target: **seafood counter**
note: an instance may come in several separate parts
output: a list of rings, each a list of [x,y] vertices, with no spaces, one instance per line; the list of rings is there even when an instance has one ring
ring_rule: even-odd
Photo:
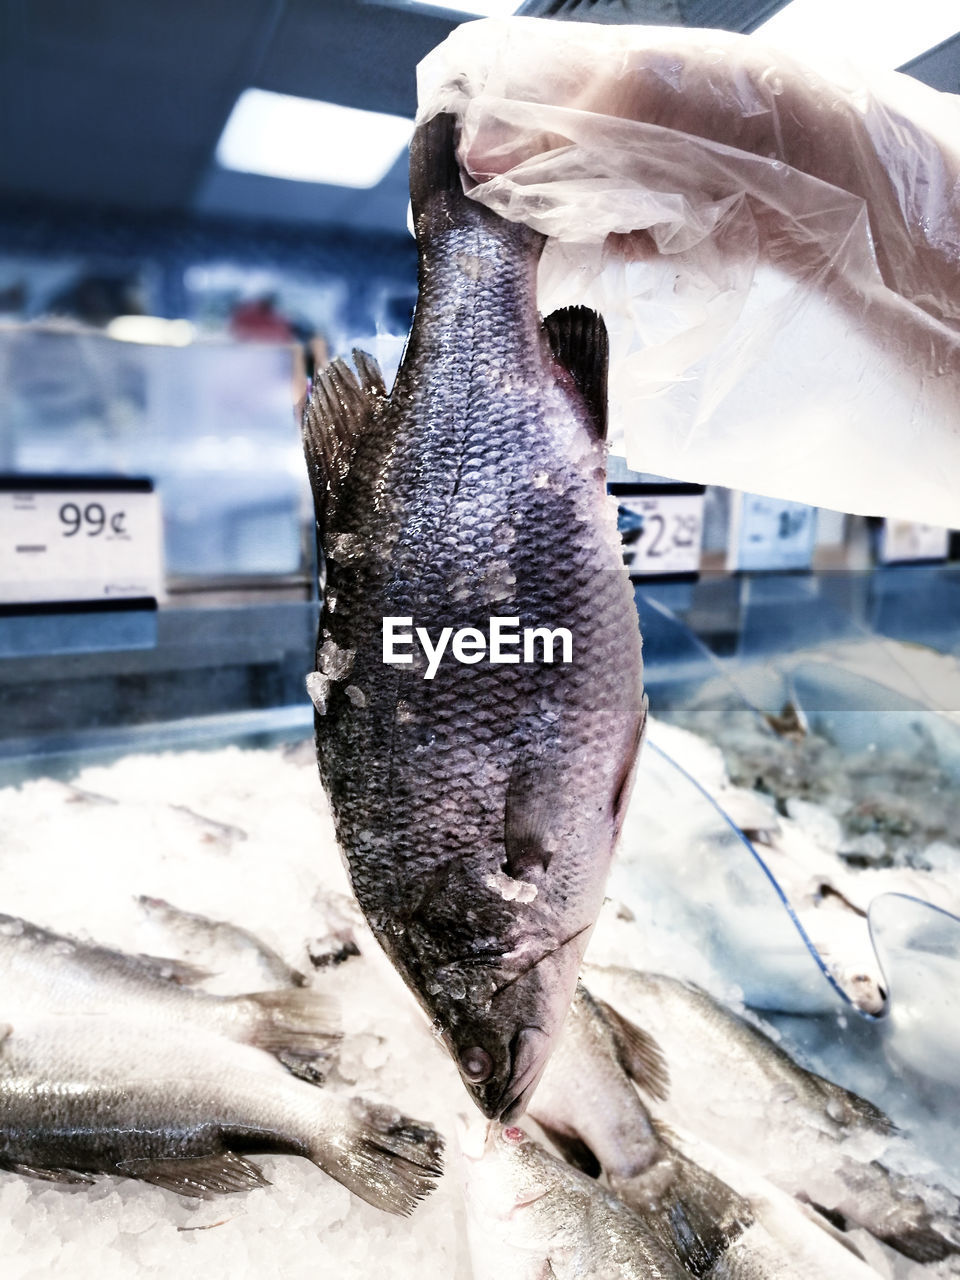
[[[66,783],[43,777],[0,792],[2,903],[0,968],[5,976],[0,1086],[5,1118],[0,1177],[0,1253],[6,1274],[27,1280],[69,1265],[78,1276],[309,1276],[331,1269],[358,1280],[387,1265],[391,1276],[723,1277],[904,1277],[955,1274],[960,1228],[955,1176],[870,1100],[817,1073],[771,1018],[745,1009],[741,990],[670,920],[649,928],[620,897],[605,901],[560,1043],[522,1122],[489,1126],[469,1109],[455,1065],[369,931],[350,894],[310,743],[264,750],[227,749],[125,758],[110,766],[89,766]],[[624,879],[637,856],[637,822],[648,848],[685,820],[644,764],[623,836]],[[654,723],[646,763],[666,744],[692,774],[717,748],[687,731]],[[77,1115],[91,1147],[78,1150]]]
[[[315,670],[306,675],[316,745],[133,757],[0,792],[0,1249],[5,1275],[171,1276],[440,1276],[481,1280],[860,1280],[960,1274],[960,1172],[955,1155],[957,906],[950,878],[952,814],[931,822],[918,815],[933,775],[896,774],[913,853],[850,824],[882,802],[820,747],[800,697],[747,726],[703,700],[688,724],[649,723],[637,613],[606,485],[609,337],[603,317],[580,302],[542,315],[537,280],[547,235],[471,199],[464,184],[464,123],[441,102],[423,109],[411,143],[411,204],[420,268],[414,323],[392,389],[363,351],[317,372],[301,417],[323,585]],[[825,717],[823,742],[857,754]]]

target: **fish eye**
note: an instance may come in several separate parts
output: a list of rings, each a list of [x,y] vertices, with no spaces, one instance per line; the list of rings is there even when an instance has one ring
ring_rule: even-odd
[[[460,1060],[461,1069],[470,1082],[478,1084],[487,1080],[493,1072],[493,1061],[490,1055],[483,1049],[479,1047],[472,1047],[463,1053]]]

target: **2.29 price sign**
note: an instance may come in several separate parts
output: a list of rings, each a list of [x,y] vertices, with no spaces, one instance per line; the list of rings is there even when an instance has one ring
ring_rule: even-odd
[[[0,602],[17,604],[152,597],[159,598],[163,589],[162,534],[159,500],[149,481],[105,478],[0,476]]]
[[[699,571],[703,526],[704,486],[666,482],[655,484],[614,483],[607,486],[617,502],[618,524],[623,544],[624,560],[632,576],[694,576]]]

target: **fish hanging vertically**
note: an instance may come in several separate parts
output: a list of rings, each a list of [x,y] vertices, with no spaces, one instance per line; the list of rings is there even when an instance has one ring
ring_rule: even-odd
[[[315,705],[319,763],[356,895],[378,940],[439,1028],[475,1101],[491,1118],[518,1116],[539,1079],[574,992],[580,961],[599,908],[645,722],[640,634],[605,482],[607,341],[603,320],[583,307],[568,308],[542,320],[536,306],[536,273],[544,238],[524,226],[506,221],[466,197],[457,161],[455,121],[443,114],[418,127],[411,149],[411,193],[420,260],[419,296],[410,339],[390,396],[371,357],[355,352],[357,375],[337,360],[319,378],[304,414],[304,439],[327,578],[316,671],[307,681]]]

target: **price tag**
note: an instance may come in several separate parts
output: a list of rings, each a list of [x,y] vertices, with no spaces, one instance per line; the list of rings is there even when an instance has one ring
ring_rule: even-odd
[[[732,496],[730,529],[727,554],[727,569],[737,571],[803,570],[811,567],[816,534],[817,508],[800,503],[740,492]]]
[[[668,575],[685,578],[695,577],[699,571],[705,486],[677,483],[639,484],[613,483],[607,487],[618,503],[618,527],[622,536],[624,560],[632,576],[640,577]]]
[[[950,531],[940,527],[888,518],[884,520],[880,540],[879,557],[880,563],[885,564],[919,561],[946,560],[948,552]]]
[[[160,597],[163,589],[162,532],[159,499],[150,481],[104,478],[0,476],[0,604],[22,604]]]

